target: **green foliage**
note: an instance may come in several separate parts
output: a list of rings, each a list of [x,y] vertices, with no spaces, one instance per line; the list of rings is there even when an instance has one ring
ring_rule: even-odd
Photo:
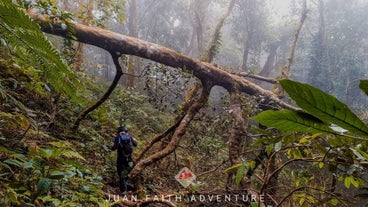
[[[27,153],[20,153],[16,151],[9,150],[4,147],[0,147],[0,157],[2,161],[0,163],[0,173],[2,181],[0,187],[5,193],[1,195],[0,204],[5,206],[14,205],[18,205],[25,206],[29,205],[62,206],[75,206],[98,205],[102,202],[101,179],[90,173],[90,169],[76,162],[84,158],[72,148],[70,143],[66,142],[51,142],[43,148],[34,149],[29,148]]]
[[[115,91],[111,100],[106,103],[106,111],[105,109],[106,120],[114,122],[114,126],[118,126],[121,124],[126,124],[130,131],[135,135],[139,137],[142,135],[147,136],[152,133],[156,133],[165,129],[169,125],[171,120],[167,118],[168,114],[158,109],[153,105],[149,103],[150,97],[141,94],[133,91],[128,90],[124,90],[119,87]]]
[[[42,70],[42,74],[45,76],[46,80],[45,88],[50,87],[59,92],[63,91],[64,92],[73,99],[76,100],[76,90],[81,87],[76,77],[68,67],[61,59],[57,51],[56,50],[41,31],[38,25],[29,18],[23,11],[19,9],[9,0],[0,1],[0,31],[2,43],[13,53],[16,61],[21,65],[27,66],[30,68],[36,68]]]
[[[283,87],[290,96],[300,107],[307,112],[300,112],[287,110],[273,111],[265,111],[252,118],[264,125],[270,127],[274,127],[280,130],[288,132],[300,132],[316,134],[316,133],[333,134],[339,134],[331,124],[335,124],[343,128],[348,129],[350,134],[366,137],[368,134],[368,126],[353,113],[350,110],[346,105],[339,101],[334,97],[320,90],[309,85],[288,80],[279,81]],[[342,134],[345,131],[341,131]]]
[[[280,130],[291,132],[303,132],[316,133],[320,132],[327,133],[333,133],[334,131],[327,125],[317,118],[311,115],[304,112],[300,112],[288,110],[282,110],[278,111],[265,111],[252,118],[266,126],[272,126]]]
[[[226,169],[225,172],[228,172],[236,169],[235,183],[237,184],[241,184],[240,183],[243,178],[247,168],[248,167],[244,164],[241,163],[234,165]]]
[[[318,89],[303,83],[299,83],[288,80],[279,81],[283,87],[298,105],[309,113],[285,110],[277,111],[264,111],[253,118],[266,126],[271,126],[283,131],[293,132],[292,131],[315,133],[321,132],[322,133],[338,133],[330,127],[334,124],[348,130],[352,134],[359,135],[364,137],[368,136],[368,127],[353,113],[350,110],[346,105],[339,101],[334,97]]]
[[[327,94],[321,90],[306,84],[296,82],[289,80],[281,80],[280,83],[284,89],[297,104],[299,106],[305,110],[305,111],[321,120],[328,125],[332,123],[337,125],[349,131],[354,134],[362,136],[368,136],[368,128],[355,114],[351,112],[347,105],[344,104],[331,95]]]
[[[97,8],[98,8],[102,11],[102,15],[97,16],[99,18],[92,21],[95,24],[99,26],[104,26],[108,24],[107,22],[112,20],[113,19],[118,22],[122,24],[126,23],[125,22],[126,10],[126,1],[124,0],[113,0],[111,1],[98,1],[97,4]]]
[[[258,122],[268,127],[273,127],[286,133],[281,139],[276,139],[274,135],[271,139],[267,137],[256,142],[266,144],[267,154],[274,153],[281,149],[281,152],[286,152],[288,159],[309,159],[314,161],[312,166],[303,165],[304,169],[300,171],[293,169],[284,169],[291,172],[296,187],[306,186],[307,188],[313,186],[312,182],[315,178],[309,172],[327,170],[337,176],[339,182],[343,182],[344,186],[348,189],[352,186],[356,188],[360,188],[366,185],[364,178],[364,173],[367,169],[365,164],[368,160],[366,136],[368,135],[368,127],[344,104],[331,95],[327,94],[320,90],[309,85],[288,80],[281,80],[281,85],[290,96],[305,112],[285,110],[275,111],[265,111],[253,117]],[[294,195],[295,201],[299,202],[299,206],[308,206],[320,202],[325,202],[336,206],[341,200],[337,197],[327,197],[322,201],[317,197],[301,192]],[[361,89],[366,91],[367,87],[365,81],[361,81]],[[283,151],[281,147],[276,148],[276,144],[281,142],[285,148]],[[349,130],[345,131],[339,127]],[[297,146],[305,146],[308,148],[302,147]]]
[[[344,186],[349,189],[351,185],[352,185],[357,188],[360,186],[364,186],[364,182],[363,180],[351,175],[343,175],[345,176],[341,176],[337,179],[340,181],[343,181],[344,182]]]
[[[145,90],[149,97],[149,102],[155,105],[159,109],[162,111],[174,110],[172,109],[177,105],[177,101],[181,101],[184,100],[184,94],[182,90],[193,80],[189,74],[184,73],[180,70],[169,70],[166,66],[159,64],[150,64],[145,67],[143,74],[145,81]],[[172,90],[172,88],[176,88],[178,90]],[[182,70],[188,70],[186,67]]]

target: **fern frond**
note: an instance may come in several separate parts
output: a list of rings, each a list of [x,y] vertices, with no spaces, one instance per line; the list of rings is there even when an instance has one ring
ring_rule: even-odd
[[[49,145],[59,148],[63,149],[67,149],[72,147],[72,144],[70,142],[64,141],[59,141],[55,142],[48,142]]]
[[[39,69],[42,70],[46,79],[54,89],[56,91],[63,92],[74,100],[76,100],[76,90],[82,87],[75,75],[62,60],[58,52],[47,39],[40,29],[39,25],[31,20],[25,13],[14,5],[11,0],[2,0],[0,3],[0,31],[5,41],[13,51],[18,59],[18,61],[22,61],[23,64],[27,64]]]
[[[66,157],[67,158],[75,158],[80,159],[85,161],[85,158],[77,152],[69,150],[63,150],[62,152],[62,156]]]

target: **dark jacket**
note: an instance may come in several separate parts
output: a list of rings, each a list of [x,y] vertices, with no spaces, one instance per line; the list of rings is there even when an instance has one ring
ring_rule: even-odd
[[[122,158],[123,158],[124,154],[121,148],[117,146],[119,146],[119,140],[120,134],[118,133],[115,138],[114,143],[114,144],[111,149],[112,150],[116,150],[117,148],[118,152],[118,160]],[[137,146],[137,142],[136,141],[131,135],[126,132],[121,132],[119,133],[124,133],[128,134],[131,139],[133,146],[135,147]]]

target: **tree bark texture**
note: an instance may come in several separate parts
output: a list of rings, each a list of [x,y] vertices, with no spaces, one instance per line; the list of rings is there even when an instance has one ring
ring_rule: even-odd
[[[138,32],[137,25],[138,27],[137,6],[137,0],[130,0],[129,9],[129,36],[137,38],[138,36]],[[138,62],[136,57],[132,56],[130,57],[129,58],[128,71],[128,75],[124,76],[125,80],[125,81],[124,85],[127,87],[133,87],[134,85],[134,77],[136,69],[137,63]]]
[[[229,158],[231,166],[242,163],[240,155],[242,147],[243,141],[247,134],[247,127],[248,123],[246,119],[244,119],[241,107],[240,93],[236,88],[230,92],[231,105],[230,108],[233,119],[232,127],[230,131],[229,142],[229,147],[228,145],[229,153]],[[236,174],[236,170],[231,170],[228,174],[227,188],[231,186],[233,179]],[[240,187],[245,185],[245,181],[246,180],[242,179]]]

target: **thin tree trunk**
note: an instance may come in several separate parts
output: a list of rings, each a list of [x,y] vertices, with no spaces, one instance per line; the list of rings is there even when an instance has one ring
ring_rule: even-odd
[[[82,70],[83,59],[84,49],[84,44],[79,42],[77,42],[77,47],[76,45],[77,50],[75,55],[74,68],[78,70]],[[85,18],[82,19],[82,24],[88,25],[89,23],[92,19],[93,18],[92,15],[93,7],[94,9],[93,1],[89,0],[87,2],[86,11],[87,9]]]
[[[300,21],[297,30],[295,31],[294,38],[290,46],[289,55],[287,59],[287,63],[283,66],[281,77],[285,79],[289,79],[291,74],[291,66],[293,61],[297,43],[298,38],[303,25],[305,20],[307,16],[307,13],[306,0],[303,1],[303,5]],[[284,91],[280,85],[278,84],[279,85],[275,85],[275,90],[274,88],[275,93],[279,95],[283,95],[284,93]]]
[[[230,3],[226,12],[220,19],[215,29],[213,37],[211,42],[210,43],[207,55],[203,60],[203,61],[208,62],[212,62],[214,57],[215,57],[217,45],[220,39],[220,32],[223,25],[226,19],[230,14],[234,6],[235,2],[235,0],[232,0]]]
[[[198,54],[199,55],[200,55],[202,51],[203,53],[203,47],[204,49],[203,43],[204,45],[203,40],[203,30],[201,18],[200,19],[199,12],[197,11],[195,11],[196,26],[195,28],[197,40]]]
[[[273,70],[276,56],[277,54],[277,50],[279,46],[279,44],[277,43],[275,43],[270,46],[270,51],[267,59],[266,62],[263,67],[262,71],[259,72],[258,75],[266,77],[268,77],[272,70]]]
[[[307,13],[306,0],[303,1],[303,6],[300,20],[299,25],[296,31],[295,30],[294,38],[293,42],[291,44],[288,59],[287,57],[287,62],[284,67],[282,72],[283,78],[288,79],[290,78],[291,68],[291,67],[293,60],[297,42],[301,30],[305,20],[307,16]]]
[[[252,39],[252,35],[253,34],[249,33],[247,39],[244,44],[243,55],[243,60],[242,65],[241,67],[242,71],[247,71],[247,65],[248,57],[250,50],[251,43]]]
[[[138,22],[137,24],[138,19],[137,14],[137,0],[130,0],[129,11],[130,11],[129,16],[129,36],[134,37],[138,37],[138,28],[137,30]],[[134,87],[134,82],[135,74],[137,63],[137,58],[133,56],[130,56],[129,58],[128,71],[128,75],[125,76],[125,86],[128,87]]]
[[[193,29],[192,33],[191,40],[185,52],[185,54],[189,56],[194,57],[194,49],[195,45],[196,33],[196,25],[195,27],[194,23],[192,23],[193,25],[192,24]]]
[[[329,51],[330,50],[326,49],[325,60],[324,62],[327,69],[328,75],[328,89],[332,91],[333,91],[335,86],[334,85],[333,77],[332,72],[333,74],[332,68],[330,62],[330,58]],[[328,38],[326,38],[326,34],[325,30],[326,30],[325,24],[324,11],[324,4],[322,0],[319,0],[320,7],[319,5],[321,24],[321,28],[323,32],[323,37],[325,48],[328,48]]]

